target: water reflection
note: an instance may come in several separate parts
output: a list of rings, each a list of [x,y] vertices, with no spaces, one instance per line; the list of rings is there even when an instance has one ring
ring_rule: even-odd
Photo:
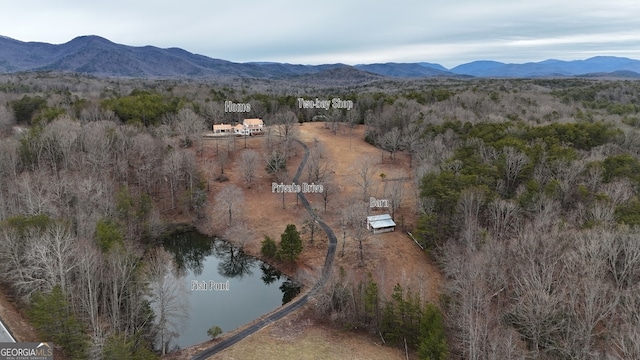
[[[246,275],[250,276],[253,274],[251,270],[256,262],[255,258],[249,255],[245,254],[243,250],[226,241],[220,240],[215,240],[214,250],[216,257],[220,259],[218,266],[218,273],[223,276],[229,278],[242,278]]]
[[[300,292],[300,286],[296,283],[290,279],[287,279],[281,284],[279,288],[283,293],[282,303],[283,305],[287,303],[297,296]]]
[[[295,282],[287,278],[279,287],[283,294],[282,303],[283,305],[289,302],[299,294],[301,289],[299,285]],[[266,285],[270,285],[275,282],[280,280],[281,276],[282,276],[281,272],[272,266],[266,263],[262,263],[260,267],[262,272],[262,280]]]
[[[187,230],[173,233],[162,240],[164,248],[172,254],[179,273],[184,275],[187,271],[191,271],[195,276],[201,276],[204,269],[205,260],[212,255],[219,259],[217,266],[218,274],[227,278],[241,279],[246,276],[253,276],[253,270],[258,263],[262,273],[261,279],[267,286],[277,282],[283,277],[282,273],[272,266],[246,254],[243,250],[222,239],[209,237],[193,230]],[[287,278],[279,287],[282,292],[282,304],[289,302],[300,293],[300,285]]]
[[[262,263],[260,266],[260,270],[262,270],[262,280],[266,285],[270,285],[279,280],[282,273],[272,266],[266,263]]]
[[[198,276],[202,275],[204,264],[204,259],[208,256],[212,255],[215,240],[210,237],[191,230],[183,231],[176,232],[164,238],[162,242],[165,249],[169,251],[173,255],[177,270],[183,274],[188,270],[192,271],[194,275]]]

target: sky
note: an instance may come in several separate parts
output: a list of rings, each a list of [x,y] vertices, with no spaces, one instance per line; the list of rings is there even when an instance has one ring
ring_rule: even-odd
[[[640,59],[640,0],[451,0],[395,1],[327,0],[310,2],[283,0],[264,1],[256,0],[221,1],[211,0],[111,0],[107,1],[67,0],[4,0],[0,10],[0,35],[23,41],[35,41],[60,44],[82,35],[99,35],[117,43],[135,46],[179,47],[190,52],[235,62],[268,61],[302,64],[409,62],[425,62],[438,63],[448,68],[475,60],[493,60],[511,63],[520,63],[550,59],[573,60],[602,55],[619,56]]]

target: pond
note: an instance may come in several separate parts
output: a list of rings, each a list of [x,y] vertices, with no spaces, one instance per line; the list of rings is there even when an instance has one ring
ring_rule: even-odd
[[[163,245],[168,252],[172,254],[180,275],[186,287],[186,298],[189,304],[184,304],[189,317],[171,344],[183,348],[209,340],[207,330],[216,324],[224,331],[230,331],[259,317],[277,308],[294,298],[300,291],[300,286],[271,266],[245,253],[225,240],[210,237],[191,230],[174,233],[163,240]]]

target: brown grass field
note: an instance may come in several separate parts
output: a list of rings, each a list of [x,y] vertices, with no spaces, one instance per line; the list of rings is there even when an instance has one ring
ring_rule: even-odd
[[[403,205],[396,215],[396,232],[369,236],[364,245],[365,267],[359,266],[359,252],[357,244],[347,233],[344,256],[341,256],[343,235],[340,225],[340,210],[356,197],[359,190],[353,184],[353,165],[363,155],[373,155],[377,161],[372,189],[374,194],[381,193],[383,183],[379,174],[384,173],[389,178],[411,177],[408,157],[404,154],[396,154],[396,159],[392,161],[389,156],[364,141],[364,126],[357,127],[349,136],[348,129],[334,134],[321,123],[306,123],[298,128],[300,140],[311,146],[316,140],[324,146],[340,192],[329,198],[327,212],[323,211],[324,204],[320,194],[307,194],[308,199],[328,225],[332,227],[339,241],[333,269],[344,268],[351,283],[358,283],[370,273],[381,288],[383,298],[389,297],[396,283],[430,301],[437,302],[443,277],[433,262],[402,230],[398,217],[407,225],[415,224],[415,209],[413,182],[405,182]],[[361,331],[346,331],[331,323],[320,323],[313,315],[313,298],[303,309],[279,321],[216,355],[213,359],[405,359],[403,350],[383,346],[380,338]],[[215,193],[231,182],[244,190],[244,210],[242,216],[252,234],[243,246],[248,253],[259,256],[261,241],[266,234],[278,241],[287,224],[293,223],[301,230],[306,212],[293,194],[286,194],[284,210],[282,204],[282,195],[271,193],[272,178],[261,168],[257,171],[258,177],[252,189],[244,188],[237,160],[244,147],[244,139],[238,139],[235,143],[236,151],[232,152],[231,164],[226,167],[225,173],[230,182],[219,183],[212,179],[217,170],[210,165],[215,158],[216,150],[215,140],[207,140],[201,164],[207,164],[203,169],[208,175],[210,183],[209,201],[215,205]],[[326,255],[327,243],[326,235],[320,233],[312,246],[305,240],[305,249],[295,265],[280,269],[309,287],[317,280]],[[199,230],[212,234],[224,234],[227,225],[212,209],[211,220]],[[211,346],[211,341],[164,357],[168,359],[187,359],[199,350]],[[294,146],[296,152],[288,167],[292,178],[304,153],[300,146]],[[262,154],[264,137],[248,138],[246,146]],[[304,170],[300,182],[306,181]],[[219,143],[219,150],[227,148]]]

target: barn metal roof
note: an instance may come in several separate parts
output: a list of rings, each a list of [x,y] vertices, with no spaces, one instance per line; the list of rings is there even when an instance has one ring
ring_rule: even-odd
[[[383,219],[385,220],[380,220],[372,222],[370,222],[370,226],[374,228],[375,229],[390,227],[392,227],[396,226],[395,222],[393,220],[389,219]]]
[[[395,222],[392,220],[390,215],[388,214],[382,214],[380,215],[369,216],[368,215],[367,220],[372,228],[376,229],[388,227],[392,227],[396,226]]]
[[[366,221],[372,222],[382,220],[391,220],[391,216],[388,214],[383,214],[379,215],[368,216]]]

